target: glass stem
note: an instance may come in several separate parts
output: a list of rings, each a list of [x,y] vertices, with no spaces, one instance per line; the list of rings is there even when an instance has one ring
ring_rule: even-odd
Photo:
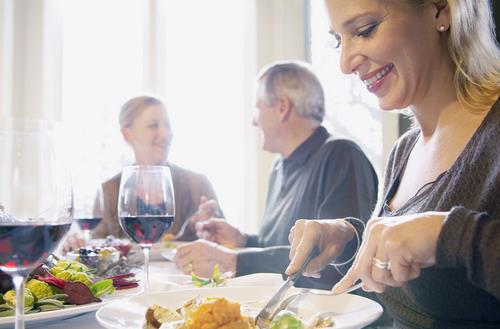
[[[145,247],[143,248],[144,258],[144,285],[145,293],[150,293],[149,273],[149,263],[150,247]]]
[[[83,232],[83,238],[85,245],[86,248],[89,245],[91,238],[90,230],[88,229],[84,229]]]
[[[24,298],[25,278],[23,275],[17,274],[12,277],[16,293],[15,317],[15,329],[25,329],[24,322]]]

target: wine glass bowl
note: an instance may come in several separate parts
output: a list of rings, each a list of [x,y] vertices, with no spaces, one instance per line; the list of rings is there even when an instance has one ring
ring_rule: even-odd
[[[149,274],[148,270],[149,256],[149,252],[152,244],[160,240],[161,236],[171,227],[175,213],[175,205],[171,174],[169,168],[165,166],[130,166],[123,169],[121,178],[118,205],[118,216],[120,221],[120,225],[127,235],[143,249],[144,255],[144,275],[145,291],[149,292]]]
[[[87,183],[80,181],[78,185],[73,187],[74,205],[74,218],[83,233],[83,238],[86,246],[90,245],[91,237],[91,231],[95,229],[101,221],[103,216],[104,208],[102,185],[100,183],[94,182]],[[85,180],[89,182],[89,179]]]
[[[0,120],[0,180],[0,261],[0,270],[12,276],[16,292],[24,291],[24,281],[29,272],[41,263],[56,247],[71,226],[73,211],[71,184],[66,171],[56,155],[58,150],[55,140],[56,125],[48,121],[9,118]],[[23,312],[23,294],[16,293],[16,329],[24,328]]]

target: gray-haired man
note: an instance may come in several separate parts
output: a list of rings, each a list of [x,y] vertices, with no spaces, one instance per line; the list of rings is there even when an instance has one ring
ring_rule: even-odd
[[[295,62],[279,62],[266,67],[259,76],[256,106],[258,110],[252,123],[261,129],[264,140],[263,149],[279,155],[272,168],[263,223],[258,235],[245,234],[222,219],[213,218],[207,221],[196,223],[198,236],[205,238],[178,248],[175,260],[178,266],[186,272],[193,271],[200,276],[209,276],[215,264],[219,264],[221,271],[233,271],[238,275],[260,272],[283,273],[289,262],[288,256],[290,249],[288,238],[290,230],[297,219],[319,219],[352,217],[368,219],[375,205],[377,193],[377,177],[370,163],[358,146],[352,141],[332,137],[321,124],[325,113],[324,91],[319,80],[306,64]],[[346,260],[353,255],[356,245],[352,244],[339,251],[339,260]],[[254,247],[237,251],[224,246]],[[351,225],[340,220],[338,225]]]

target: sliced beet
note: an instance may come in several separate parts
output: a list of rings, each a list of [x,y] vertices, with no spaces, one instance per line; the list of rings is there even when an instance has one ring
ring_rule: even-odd
[[[87,286],[82,283],[78,282],[70,282],[66,281],[63,289],[61,289],[62,293],[68,295],[67,300],[69,304],[81,305],[86,304],[93,302],[101,302],[101,300],[93,295],[91,291]]]

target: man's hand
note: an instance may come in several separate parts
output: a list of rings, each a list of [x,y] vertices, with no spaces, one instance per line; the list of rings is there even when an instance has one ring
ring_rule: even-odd
[[[226,246],[233,247],[244,247],[246,244],[246,236],[239,231],[239,230],[228,223],[223,219],[218,219],[214,218],[207,221],[196,223],[196,233],[199,238],[205,239]]]
[[[386,286],[400,286],[404,283],[420,276],[421,269],[435,264],[436,249],[438,237],[448,213],[428,212],[424,213],[404,216],[384,218],[375,218],[370,220],[365,231],[365,237],[355,260],[345,277],[335,285],[334,292],[343,292],[360,278],[363,282],[363,289],[367,291],[383,292]]]
[[[198,222],[205,221],[215,216],[220,216],[219,211],[219,206],[216,200],[212,199],[209,199],[205,196],[201,196],[200,199],[200,203],[198,207],[198,209],[192,217],[191,215],[191,221],[195,223]]]
[[[180,240],[185,239],[186,232],[195,233],[196,229],[195,228],[196,223],[208,220],[213,217],[219,215],[219,207],[217,201],[213,199],[209,199],[205,196],[200,196],[200,203],[196,212],[190,217],[186,221],[178,233],[174,237],[175,240]]]
[[[237,255],[236,251],[230,249],[205,240],[199,240],[178,247],[174,259],[177,267],[187,274],[194,273],[198,276],[203,277],[210,277],[216,264],[218,264],[220,272],[236,272],[237,259]]]
[[[292,228],[290,232],[289,239],[291,243],[291,249],[289,255],[291,262],[286,270],[286,274],[291,275],[297,272],[315,247],[318,247],[319,255],[313,258],[309,263],[303,274],[306,276],[316,277],[320,276],[319,272],[326,266],[334,261],[336,257],[341,254],[346,244],[354,237],[355,233],[354,229],[352,225],[342,220],[298,220]]]

